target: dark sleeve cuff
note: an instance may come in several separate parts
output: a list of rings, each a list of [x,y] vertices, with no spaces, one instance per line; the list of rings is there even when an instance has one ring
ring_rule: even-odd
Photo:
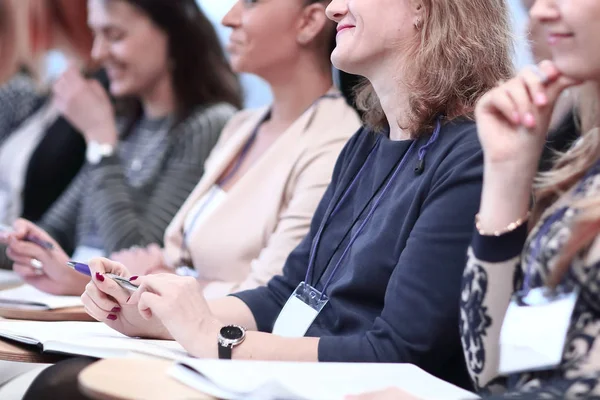
[[[241,300],[248,306],[252,313],[256,323],[258,331],[262,332],[271,333],[276,319],[281,311],[281,307],[275,302],[271,300],[267,287],[261,287],[254,289],[240,292],[230,295]]]
[[[476,258],[484,262],[489,262],[494,263],[507,261],[521,254],[528,234],[528,224],[524,223],[516,229],[500,236],[485,236],[480,234],[475,230],[472,242],[472,249]]]

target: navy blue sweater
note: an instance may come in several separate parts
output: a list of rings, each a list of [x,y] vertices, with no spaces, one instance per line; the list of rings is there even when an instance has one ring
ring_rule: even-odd
[[[329,218],[317,250],[314,273],[309,282],[320,291],[352,236],[368,213],[373,202],[405,154],[408,160],[391,184],[391,188],[344,259],[326,292],[330,299],[305,336],[320,337],[318,352],[319,361],[412,363],[443,379],[464,387],[470,386],[459,338],[459,301],[462,273],[466,263],[466,252],[472,236],[474,217],[479,207],[483,169],[483,158],[474,123],[462,120],[444,124],[439,137],[429,148],[425,157],[424,171],[419,175],[414,171],[419,159],[417,150],[426,144],[429,137],[418,138],[414,151],[406,152],[413,141],[394,141],[364,129],[353,136],[340,155],[334,170],[332,181],[315,213],[309,233],[287,259],[282,275],[274,277],[267,286],[234,295],[249,305],[260,331],[270,332],[281,309],[300,282],[304,281],[312,242],[331,202],[337,203],[375,145],[373,156],[333,218]]]

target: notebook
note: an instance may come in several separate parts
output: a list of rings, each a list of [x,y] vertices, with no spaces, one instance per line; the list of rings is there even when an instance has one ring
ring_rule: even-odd
[[[179,360],[168,372],[170,376],[189,386],[209,395],[226,400],[243,399],[275,399],[302,400],[314,399],[327,400],[340,400],[349,395],[358,394],[393,387],[398,387],[420,399],[435,400],[459,400],[480,399],[477,395],[445,382],[410,364],[313,363],[295,362],[235,361],[211,360],[203,360],[189,358]]]
[[[18,285],[22,283],[23,282],[22,280],[15,272],[6,270],[0,270],[0,289],[7,287],[10,287]]]
[[[57,296],[43,292],[28,284],[15,288],[0,291],[0,307],[34,310],[49,310],[72,307],[83,306],[79,296]]]
[[[0,337],[16,341],[25,344],[38,347],[42,352],[78,355],[100,358],[117,358],[128,357],[135,353],[170,359],[176,359],[190,356],[176,341],[151,340],[131,338],[120,333],[100,322],[53,322],[0,320]]]

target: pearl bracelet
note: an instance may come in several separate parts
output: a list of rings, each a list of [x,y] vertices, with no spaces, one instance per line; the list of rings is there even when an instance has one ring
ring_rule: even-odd
[[[484,231],[480,226],[479,214],[476,215],[475,220],[475,224],[479,234],[483,236],[493,236],[497,237],[511,232],[515,230],[525,223],[530,217],[530,212],[528,212],[526,216],[519,219],[509,224],[503,229],[491,232]]]

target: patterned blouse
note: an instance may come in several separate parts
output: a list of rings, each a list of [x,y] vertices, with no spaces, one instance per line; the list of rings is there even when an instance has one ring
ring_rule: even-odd
[[[505,398],[600,399],[600,324],[600,259],[591,261],[582,253],[574,259],[562,283],[569,287],[579,287],[580,293],[571,321],[561,363],[555,368],[548,370],[515,374],[510,376],[500,376],[498,372],[500,330],[512,294],[521,289],[525,269],[531,272],[531,288],[542,286],[558,260],[562,248],[569,239],[576,210],[570,206],[575,199],[600,195],[600,163],[596,163],[573,190],[563,196],[545,212],[540,221],[528,236],[526,226],[498,237],[474,235],[462,284],[460,332],[468,368],[476,388],[484,394],[505,392]],[[540,250],[534,252],[534,245]]]

